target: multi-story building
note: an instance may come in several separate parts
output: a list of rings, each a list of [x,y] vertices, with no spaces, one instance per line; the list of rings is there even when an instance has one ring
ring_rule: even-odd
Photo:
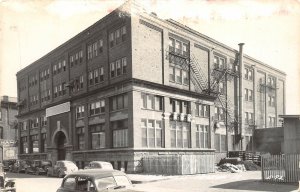
[[[17,103],[17,98],[15,97],[2,96],[1,98],[0,96],[0,152],[0,159],[2,162],[4,152],[9,151],[7,150],[12,150],[13,153],[16,153],[15,149],[15,145],[17,138],[17,134],[16,136],[17,130],[17,120],[16,116],[18,112]],[[4,158],[8,158],[10,157],[5,154]],[[14,157],[17,156],[14,154],[10,154]]]
[[[278,70],[243,53],[243,44],[236,50],[225,45],[173,20],[162,20],[153,13],[149,14],[133,2],[128,2],[60,46],[17,73],[19,109],[19,137],[20,158],[45,158],[54,160],[69,159],[76,161],[80,167],[92,160],[103,160],[112,162],[116,168],[123,168],[129,171],[137,171],[140,159],[146,155],[181,154],[212,154],[229,150],[245,150],[251,147],[251,136],[254,128],[275,127],[279,122],[278,114],[285,114],[285,74]]]

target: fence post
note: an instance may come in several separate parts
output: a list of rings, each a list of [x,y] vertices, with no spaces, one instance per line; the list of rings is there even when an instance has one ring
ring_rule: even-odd
[[[264,159],[261,155],[261,166],[262,176],[262,180],[265,181],[264,172]]]

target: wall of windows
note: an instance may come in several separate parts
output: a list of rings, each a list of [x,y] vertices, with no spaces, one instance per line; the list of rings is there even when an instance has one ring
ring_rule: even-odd
[[[95,125],[90,125],[89,128],[90,135],[91,147],[92,149],[96,149],[105,148],[105,125],[103,124],[99,124]]]
[[[245,124],[252,124],[250,125],[254,124],[254,122],[253,113],[247,112],[245,112]]]
[[[155,95],[143,93],[141,93],[142,104],[142,108],[145,109],[149,109],[153,110],[162,111],[163,109],[163,97]]]
[[[224,69],[226,66],[226,62],[225,58],[218,56],[214,56],[214,69]]]
[[[201,148],[210,148],[210,143],[209,130],[209,126],[207,125],[203,125],[197,124],[196,127],[196,147]]]
[[[209,117],[209,105],[201,104],[197,104],[196,102],[196,108],[195,115],[201,117]]]
[[[84,110],[84,105],[80,105],[82,106],[77,106],[76,109],[76,119],[79,119],[84,117],[84,113],[85,109]]]
[[[275,96],[269,95],[268,96],[268,106],[275,107]]]
[[[148,148],[162,147],[162,135],[163,125],[161,120],[147,119],[143,119],[141,120],[142,138],[142,147],[150,147]]]
[[[245,92],[245,100],[248,101],[253,101],[253,90],[247,89],[246,87]]]
[[[83,52],[84,51],[80,50],[74,53],[69,57],[69,61],[70,67],[72,67],[78,64],[81,64],[83,61]]]
[[[113,147],[128,147],[128,119],[123,119],[125,120],[112,121],[110,122],[110,126],[113,130]]]
[[[83,75],[81,75],[77,77],[73,80],[73,83],[71,87],[71,91],[74,92],[76,92],[82,90],[84,86],[84,79]]]
[[[40,80],[41,82],[49,78],[50,76],[50,69],[48,68],[49,69],[42,70],[40,73]]]
[[[187,101],[180,100],[176,99],[170,99],[170,104],[172,108],[172,112],[174,112],[188,114],[190,113],[190,103]]]
[[[122,27],[117,29],[109,34],[109,43],[110,47],[113,47],[117,45],[126,40],[126,35],[127,33],[126,26],[122,26]]]
[[[221,107],[215,107],[215,120],[222,121],[226,120],[225,119],[225,109]]]
[[[54,86],[54,98],[65,95],[67,90],[66,89],[66,83],[64,82],[58,85]]]
[[[244,71],[244,78],[247,80],[253,81],[253,69],[245,68]]]
[[[169,66],[169,80],[172,82],[174,82],[178,84],[188,85],[189,83],[189,76],[188,71],[174,66]]]
[[[120,110],[128,108],[128,94],[126,93],[124,94],[123,94],[111,97],[110,100],[110,111],[113,111]]]
[[[100,114],[105,112],[105,101],[106,100],[102,99],[101,100],[93,102],[89,104],[89,112],[90,116],[93,115]]]
[[[125,57],[121,58],[123,59],[119,59],[115,61],[110,63],[110,77],[113,78],[120,76],[127,73],[127,58]]]
[[[90,60],[96,57],[102,53],[103,51],[103,40],[101,39],[96,41],[95,41],[92,43],[88,45],[87,50],[87,54],[88,60]]]
[[[53,73],[53,75],[60,74],[58,73],[66,71],[66,62],[65,60],[62,60],[58,61],[55,65],[54,63],[52,67]]]
[[[190,123],[185,122],[171,121],[170,122],[170,133],[171,147],[174,148],[186,148],[190,147]]]
[[[89,83],[90,87],[91,85],[95,85],[99,83],[104,81],[104,69],[105,68],[101,67],[99,68],[98,68],[89,72]]]

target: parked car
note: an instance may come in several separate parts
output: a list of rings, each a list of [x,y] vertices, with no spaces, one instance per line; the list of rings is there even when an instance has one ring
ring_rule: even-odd
[[[0,163],[0,192],[16,192],[15,184],[14,180],[6,178],[6,173],[5,173],[3,168],[3,164]]]
[[[4,160],[3,163],[3,167],[4,171],[9,171],[10,169],[16,161],[17,160]]]
[[[11,170],[10,171],[12,172],[21,173],[22,171],[24,174],[26,169],[29,165],[30,167],[31,161],[27,160],[26,160],[16,160],[16,162],[11,166]]]
[[[49,167],[52,167],[52,165],[51,161],[45,160],[34,160],[31,164],[31,165],[26,168],[25,173],[29,173],[38,175],[43,174],[47,174],[47,171]]]
[[[134,192],[135,191],[131,182],[131,181],[124,172],[116,170],[94,169],[85,169],[87,170],[82,170],[69,174],[64,178],[60,187],[56,192],[72,192],[83,191],[90,192],[111,191],[130,191]]]
[[[78,171],[78,166],[77,168],[76,164],[71,161],[67,161],[63,160],[65,161],[57,161],[55,165],[53,167],[49,167],[47,171],[47,176],[54,176],[63,177],[67,174],[71,173],[75,171]]]
[[[89,163],[88,166],[87,166],[83,169],[104,169],[113,170],[113,167],[111,163],[103,161],[93,161]]]

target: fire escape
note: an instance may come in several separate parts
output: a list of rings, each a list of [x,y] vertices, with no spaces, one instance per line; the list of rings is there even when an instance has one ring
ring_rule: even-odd
[[[171,63],[175,63],[179,65],[184,70],[189,71],[190,80],[193,84],[196,92],[202,93],[208,95],[215,96],[221,105],[224,110],[225,114],[225,125],[231,132],[234,127],[235,135],[238,135],[238,121],[235,116],[238,107],[233,104],[230,97],[227,93],[223,94],[219,91],[219,87],[221,82],[225,83],[226,90],[227,88],[227,81],[232,81],[235,77],[239,78],[237,66],[237,59],[230,59],[230,62],[228,64],[224,63],[224,66],[214,66],[210,73],[206,74],[204,72],[196,57],[187,50],[182,52],[174,47],[170,46],[166,51],[166,57]],[[210,75],[210,80],[208,80],[208,74]]]

